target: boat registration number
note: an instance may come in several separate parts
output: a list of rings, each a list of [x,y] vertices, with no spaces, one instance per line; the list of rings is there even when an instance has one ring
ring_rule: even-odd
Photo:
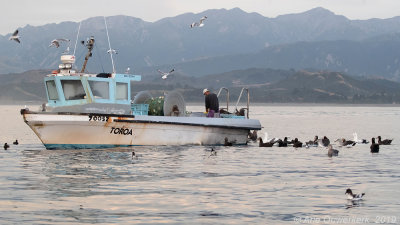
[[[103,116],[89,115],[88,118],[89,116],[89,121],[108,121],[109,117],[110,116]]]

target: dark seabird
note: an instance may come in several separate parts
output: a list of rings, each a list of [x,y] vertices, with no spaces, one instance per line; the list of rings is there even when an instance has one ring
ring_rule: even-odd
[[[217,154],[217,152],[213,149],[215,148],[211,148],[211,152],[210,156],[216,156]]]
[[[15,145],[18,145],[19,144],[18,140],[16,140],[12,143]]]
[[[285,137],[283,141],[280,139],[277,141],[278,145],[278,147],[287,147],[288,145],[287,137]]]
[[[293,147],[297,148],[301,148],[302,146],[304,144],[297,139],[299,138],[295,138],[293,143]]]
[[[363,199],[362,198],[365,194],[366,193],[357,194],[353,194],[351,189],[349,188],[348,188],[345,193],[348,199],[351,200],[355,201],[359,200]]]
[[[381,140],[381,136],[378,136],[378,144],[381,145],[390,145],[392,141],[392,139],[387,139]]]
[[[7,150],[10,146],[6,143],[4,145],[4,150]]]
[[[259,147],[272,147],[273,146],[275,142],[273,141],[268,142],[264,143],[263,144],[263,140],[260,136],[259,141]]]
[[[325,147],[329,146],[330,142],[330,141],[325,135],[321,141],[323,146]]]
[[[257,132],[255,129],[253,132],[250,132],[249,130],[248,137],[249,139],[253,141],[256,141],[257,139],[257,135],[258,137]]]
[[[233,144],[233,142],[229,142],[227,137],[225,137],[224,142],[224,146],[232,146]]]
[[[372,138],[371,142],[372,142],[370,147],[371,153],[379,153],[379,144],[376,144],[375,142],[375,138]]]
[[[334,156],[338,156],[339,151],[335,149],[334,150],[331,144],[329,144],[328,147],[328,156],[330,157]]]

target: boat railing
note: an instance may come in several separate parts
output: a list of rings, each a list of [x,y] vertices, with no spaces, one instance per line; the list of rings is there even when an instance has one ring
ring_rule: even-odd
[[[242,108],[239,110],[246,110],[246,116],[248,120],[249,118],[249,105],[250,101],[249,92],[248,88],[242,88],[242,89],[239,96],[237,101],[236,104],[235,108],[235,112],[240,112],[237,109],[238,105],[240,101],[244,91],[248,92],[247,93],[247,106],[246,108]]]
[[[218,99],[221,93],[223,89],[224,90],[226,91],[226,111],[229,112],[229,92],[228,88],[222,87],[221,87],[217,95]],[[224,109],[223,107],[222,109]]]

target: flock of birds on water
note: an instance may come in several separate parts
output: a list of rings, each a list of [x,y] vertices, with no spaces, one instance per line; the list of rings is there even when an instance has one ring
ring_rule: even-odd
[[[59,48],[62,42],[70,43],[70,40],[65,38],[56,38],[58,39],[53,39],[50,44],[49,47],[54,47]],[[204,27],[204,22],[207,18],[207,16],[202,16],[204,17],[200,18],[199,22],[194,22],[190,24],[190,28],[200,27]],[[18,43],[21,43],[19,33],[18,29],[14,31],[14,32],[9,38],[9,40],[14,41]],[[160,70],[157,70],[160,74],[163,80],[167,79],[169,75],[175,71],[175,69],[173,69],[168,72],[164,72]],[[113,49],[110,48],[107,52],[109,54],[118,54],[117,50]],[[61,54],[69,54],[70,49],[69,44],[66,50]],[[129,66],[125,71],[125,73],[129,73],[130,69]],[[81,41],[81,44],[83,45],[86,43],[83,41]]]
[[[291,146],[295,148],[299,148],[306,147],[306,148],[313,147],[327,147],[328,151],[328,156],[330,157],[334,156],[338,156],[339,152],[338,150],[333,148],[330,139],[325,136],[323,138],[319,138],[315,135],[314,140],[307,141],[303,143],[296,138],[289,140],[288,137],[284,137],[284,140],[275,138],[268,139],[268,135],[269,134],[265,133],[265,138],[258,137],[256,129],[252,132],[249,132],[248,136],[249,140],[254,141],[259,141],[259,147],[270,147],[274,146],[281,147],[286,147]],[[369,144],[369,140],[363,139],[359,140],[357,134],[353,132],[354,140],[347,140],[343,138],[335,140],[334,142],[338,142],[339,146],[342,147],[344,146],[347,147],[355,146],[357,144]],[[379,149],[380,145],[390,145],[394,139],[383,139],[379,135],[376,142],[375,136],[371,138],[370,151],[372,153],[379,153]],[[229,146],[233,144],[233,142],[229,142],[227,138],[225,138],[224,146]]]

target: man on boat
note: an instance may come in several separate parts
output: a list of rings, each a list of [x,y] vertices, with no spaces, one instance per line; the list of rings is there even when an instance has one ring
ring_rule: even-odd
[[[219,101],[217,96],[215,93],[211,93],[207,88],[203,90],[203,95],[205,95],[205,106],[207,114],[207,117],[213,117],[217,116],[214,114],[219,113]]]

